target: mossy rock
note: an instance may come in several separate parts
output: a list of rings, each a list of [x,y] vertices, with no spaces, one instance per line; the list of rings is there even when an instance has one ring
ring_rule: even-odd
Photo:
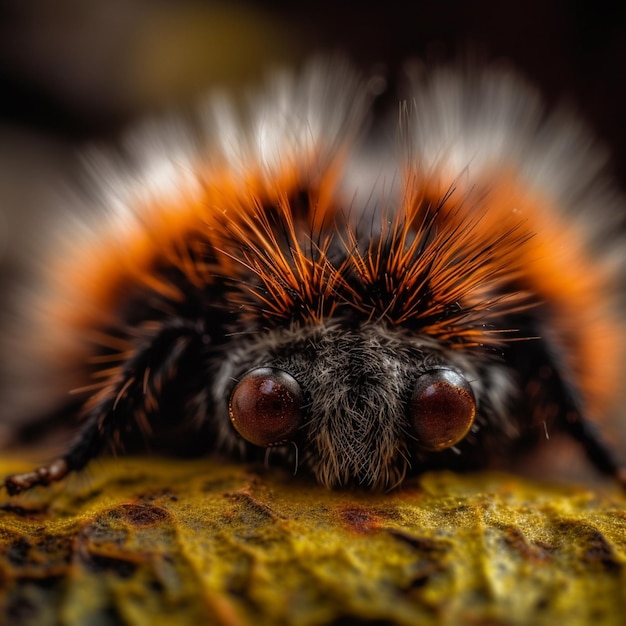
[[[0,622],[12,625],[200,624],[324,624],[583,625],[623,625],[626,620],[626,500],[617,490],[598,493],[583,488],[546,486],[499,474],[458,475],[435,472],[407,482],[402,489],[388,494],[325,490],[303,478],[252,466],[156,459],[110,459],[93,462],[87,471],[61,484],[0,501]],[[23,464],[3,463],[0,473],[24,469]]]

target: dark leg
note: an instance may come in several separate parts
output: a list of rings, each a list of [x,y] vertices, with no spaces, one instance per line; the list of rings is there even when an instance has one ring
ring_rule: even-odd
[[[522,373],[522,379],[527,380],[524,389],[526,402],[525,414],[533,417],[533,426],[535,430],[543,425],[550,427],[554,425],[580,443],[589,460],[599,472],[616,480],[626,489],[626,469],[617,459],[607,442],[603,441],[600,430],[593,421],[585,417],[581,407],[585,406],[573,374],[569,369],[558,343],[553,340],[553,333],[547,325],[538,323],[537,319],[521,317],[510,326],[525,329],[523,334],[530,337],[542,337],[542,341],[530,341],[513,344],[511,348],[512,362],[516,370]]]
[[[126,426],[133,420],[148,428],[147,416],[158,408],[158,401],[164,384],[174,377],[182,359],[189,357],[202,343],[202,331],[195,325],[181,320],[177,320],[159,328],[154,336],[148,338],[120,367],[118,372],[112,375],[109,385],[88,401],[83,410],[84,421],[76,439],[65,454],[48,465],[31,472],[5,477],[4,484],[9,494],[17,494],[38,485],[45,485],[61,480],[71,472],[81,469],[107,445],[120,446]]]
[[[609,446],[601,439],[598,428],[591,422],[576,414],[575,419],[566,421],[566,428],[568,433],[582,445],[588,458],[598,471],[603,474],[611,477],[618,481],[623,488],[626,489],[626,468],[618,462]]]

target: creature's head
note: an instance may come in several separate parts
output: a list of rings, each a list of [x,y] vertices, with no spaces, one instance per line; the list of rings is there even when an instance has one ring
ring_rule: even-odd
[[[510,434],[509,407],[517,390],[508,365],[501,359],[503,342],[511,335],[521,336],[512,318],[528,305],[528,296],[513,283],[518,268],[511,258],[514,250],[528,240],[526,233],[508,223],[480,231],[481,221],[461,214],[461,204],[408,194],[402,211],[384,210],[369,220],[357,219],[337,208],[330,223],[306,221],[298,211],[303,203],[313,215],[320,202],[308,195],[303,199],[296,194],[271,202],[260,198],[253,206],[224,216],[224,241],[236,264],[225,306],[230,320],[224,334],[224,345],[210,361],[215,364],[212,405],[220,412],[221,434],[231,445],[242,440],[257,446],[298,451],[299,465],[313,473],[319,482],[329,487],[354,483],[376,488],[392,487],[400,483],[410,467],[420,469],[428,456],[470,440],[481,423],[487,422]]]
[[[312,326],[296,326],[259,334],[244,346],[227,354],[216,391],[223,405],[228,399],[228,413],[233,426],[228,436],[242,438],[253,445],[290,450],[295,444],[300,454],[300,463],[313,472],[319,482],[327,486],[358,484],[376,488],[392,487],[400,482],[409,468],[418,464],[425,455],[454,447],[476,428],[477,406],[493,408],[508,391],[508,379],[502,377],[488,392],[483,381],[497,378],[497,370],[485,373],[483,364],[460,351],[446,350],[427,337],[413,336],[380,323],[368,323],[348,329],[340,323]]]

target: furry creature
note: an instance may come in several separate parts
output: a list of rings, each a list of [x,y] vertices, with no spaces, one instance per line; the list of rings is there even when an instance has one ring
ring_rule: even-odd
[[[582,126],[566,113],[547,114],[534,91],[506,70],[442,68],[414,79],[387,135],[367,133],[370,99],[367,83],[341,62],[316,61],[298,75],[280,74],[242,110],[215,96],[193,121],[172,120],[145,128],[125,146],[132,165],[121,166],[108,156],[94,162],[98,210],[81,219],[64,217],[58,229],[67,239],[51,246],[31,295],[19,299],[17,319],[7,332],[9,374],[4,406],[9,420],[55,412],[79,423],[77,436],[61,457],[33,472],[8,477],[4,483],[10,494],[62,479],[107,448],[121,449],[137,433],[150,438],[177,433],[203,447],[285,460],[329,487],[356,484],[375,489],[397,487],[407,475],[431,467],[481,467],[558,429],[578,439],[599,471],[624,478],[607,445],[609,418],[619,401],[623,377],[623,244],[614,228],[623,206],[603,173],[603,158]]]

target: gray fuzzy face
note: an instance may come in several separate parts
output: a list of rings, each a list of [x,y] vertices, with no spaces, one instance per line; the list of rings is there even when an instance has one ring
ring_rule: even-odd
[[[297,431],[284,446],[285,455],[297,445],[300,464],[312,472],[320,483],[329,487],[359,483],[374,488],[391,488],[400,483],[408,470],[419,463],[421,443],[409,408],[416,384],[421,375],[444,367],[467,381],[479,412],[472,430],[482,421],[493,418],[498,406],[504,407],[512,393],[511,380],[500,374],[503,370],[460,350],[445,349],[430,337],[413,336],[402,330],[370,322],[355,328],[342,328],[339,322],[327,325],[303,326],[261,332],[227,353],[213,388],[213,398],[221,425],[221,436],[230,448],[241,445],[242,439],[229,419],[228,403],[236,384],[257,368],[274,368],[293,377],[301,390],[302,403]],[[492,399],[484,386],[490,379]]]

